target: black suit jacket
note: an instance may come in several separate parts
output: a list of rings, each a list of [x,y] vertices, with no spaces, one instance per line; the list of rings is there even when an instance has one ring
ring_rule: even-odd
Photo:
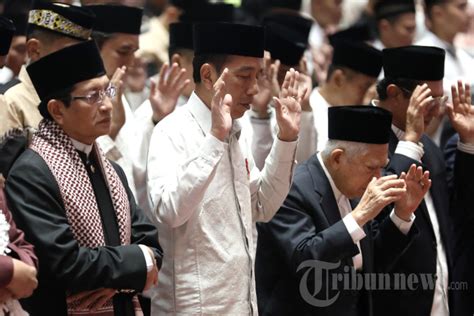
[[[330,270],[329,283],[332,282],[332,276],[347,271],[347,267],[352,267],[352,257],[359,252],[343,222],[329,182],[315,154],[308,161],[297,167],[292,187],[283,205],[271,221],[266,224],[259,224],[258,228],[259,232],[256,263],[256,275],[259,309],[260,315],[374,315],[372,309],[372,299],[370,291],[344,290],[341,283],[326,295],[325,290],[330,286],[325,277],[315,280],[314,274],[310,270],[308,282],[302,281],[308,269],[297,269],[300,265],[316,260],[328,263],[341,263],[335,268]],[[367,236],[360,241],[363,258],[363,269],[365,273],[387,270],[398,260],[398,256],[408,247],[416,233],[416,228],[412,229],[408,236],[403,235],[389,218],[376,226],[371,224],[364,227]],[[322,300],[329,299],[339,295],[334,303],[326,307],[315,307],[305,301],[301,294],[301,285],[310,289],[316,299]]]
[[[420,283],[416,290],[396,291],[378,291],[374,293],[375,309],[376,314],[393,315],[430,315],[433,301],[437,259],[437,242],[426,204],[424,200],[415,212],[416,217],[415,223],[420,232],[418,237],[393,268],[392,272],[408,274],[414,273],[418,275],[419,280],[423,279],[423,275],[429,275],[430,281],[423,287]],[[386,169],[387,173],[399,174],[403,171],[407,171],[412,164],[421,165],[425,170],[429,170],[432,183],[430,191],[439,224],[440,237],[446,253],[451,282],[454,263],[454,255],[453,251],[455,243],[453,229],[453,223],[450,213],[450,192],[447,179],[446,165],[441,150],[424,134],[421,140],[423,144],[424,154],[421,163],[402,155],[394,153],[398,143],[396,135],[392,132],[389,147],[389,154],[390,162]],[[472,174],[472,167],[466,166],[470,159],[472,165],[472,155],[466,155],[464,163],[466,167],[464,171],[468,174]],[[448,293],[450,304],[451,315],[457,315],[455,307],[452,303],[452,293]],[[388,213],[381,213],[377,219],[382,222],[387,217]],[[463,193],[467,189],[458,187]]]
[[[72,233],[65,212],[58,185],[45,161],[34,151],[27,149],[18,159],[13,166],[6,183],[6,192],[12,214],[19,227],[24,230],[26,239],[34,245],[39,261],[38,280],[39,284],[33,295],[21,303],[31,315],[49,315],[56,316],[67,315],[66,297],[68,293],[75,293],[102,288],[131,289],[141,292],[145,285],[147,274],[145,258],[138,244],[148,245],[154,251],[157,262],[161,265],[162,251],[158,241],[158,231],[138,207],[128,186],[124,172],[117,164],[112,163],[126,189],[130,204],[131,218],[131,244],[122,246],[106,246],[93,249],[79,246]]]

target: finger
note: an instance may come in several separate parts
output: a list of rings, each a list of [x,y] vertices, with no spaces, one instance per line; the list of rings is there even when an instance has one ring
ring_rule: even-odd
[[[407,175],[406,179],[409,180],[410,180],[414,179],[416,170],[416,165],[414,164],[412,164],[409,169],[407,173]]]
[[[176,89],[185,79],[186,73],[186,69],[183,68],[176,73],[174,78],[170,78],[170,85],[171,89]]]
[[[177,91],[178,90],[181,95],[183,91],[191,82],[191,80],[190,79],[186,79],[185,81],[181,83],[182,84],[178,87]]]
[[[453,122],[455,118],[454,107],[454,105],[449,103],[446,106],[446,110],[449,118],[451,122]]]
[[[273,79],[275,79],[276,81],[277,78],[281,63],[280,60],[277,59],[274,63],[274,70]]]
[[[294,88],[296,74],[293,68],[291,68],[290,71],[290,80],[288,90],[289,96],[294,96],[293,88]]]
[[[171,85],[171,84],[176,77],[179,71],[179,67],[177,63],[173,63],[171,67],[170,71],[168,71],[168,73],[165,77],[166,82],[164,83],[167,85]]]
[[[214,85],[214,89],[217,90],[222,89],[225,85],[225,83],[228,77],[228,72],[230,71],[226,67],[220,76],[217,80]]]
[[[460,98],[459,100],[459,95],[455,85],[452,85],[451,87],[452,99],[452,103],[453,109],[456,113],[457,111],[459,106]]]
[[[420,166],[416,168],[415,180],[418,181],[420,181],[422,179],[423,175],[423,170],[421,166]]]
[[[227,77],[228,70],[229,69],[225,68],[221,75],[215,83],[214,86],[214,90],[215,90],[213,98],[213,104],[216,105],[220,105],[225,95],[225,81]]]
[[[430,189],[432,184],[432,180],[430,179],[429,179],[423,182],[423,190],[424,196]]]
[[[407,178],[407,174],[404,172],[402,172],[399,178],[400,179],[405,180]]]
[[[459,79],[457,83],[458,87],[458,91],[460,104],[465,104],[466,101],[465,96],[465,92],[463,82],[460,80]]]
[[[385,198],[386,197],[403,196],[405,193],[406,195],[406,188],[404,187],[402,188],[391,188],[387,190],[384,191]]]
[[[285,75],[285,77],[283,83],[281,87],[281,97],[284,97],[282,98],[289,96],[289,89],[291,85],[291,82],[293,74],[292,75],[291,71],[287,71]]]
[[[160,70],[159,75],[158,84],[159,84],[163,85],[165,82],[165,77],[167,73],[169,68],[169,64],[168,63],[164,63]]]
[[[465,86],[465,97],[466,103],[469,107],[470,106],[472,105],[471,94],[471,85],[468,83],[466,83]]]
[[[228,108],[229,110],[229,112],[232,105],[232,96],[230,94],[226,94],[223,99],[222,104],[224,106]]]
[[[385,182],[391,180],[396,179],[399,177],[395,174],[391,175],[389,175],[381,177],[380,176],[377,180],[376,178],[377,183],[381,184]]]
[[[405,185],[405,181],[402,179],[393,179],[383,182],[379,187],[380,189],[385,191],[391,188],[403,188]]]
[[[150,97],[154,96],[155,94],[156,96],[157,90],[156,92],[157,86],[156,80],[152,79],[150,81]]]
[[[283,106],[280,101],[277,97],[273,97],[274,104],[275,106],[276,118],[278,122],[282,119],[283,115]]]

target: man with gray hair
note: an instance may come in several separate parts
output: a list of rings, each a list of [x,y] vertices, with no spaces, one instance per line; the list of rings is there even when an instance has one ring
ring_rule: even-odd
[[[391,116],[389,112],[379,108],[363,106],[342,106],[329,108],[328,142],[324,150],[297,167],[292,187],[283,205],[273,219],[267,224],[259,224],[259,233],[256,266],[257,293],[259,301],[259,311],[261,315],[373,315],[371,291],[372,284],[354,284],[353,280],[361,277],[359,273],[385,272],[411,244],[418,231],[413,224],[412,214],[430,186],[429,173],[413,166],[398,179],[397,175],[381,177],[381,172],[387,161]],[[380,211],[391,203],[396,203],[390,217],[376,227],[371,221]],[[357,207],[351,199],[360,199]]]

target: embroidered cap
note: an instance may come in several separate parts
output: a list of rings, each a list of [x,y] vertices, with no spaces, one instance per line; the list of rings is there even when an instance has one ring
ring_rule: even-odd
[[[353,106],[344,106],[330,107],[328,110],[328,138],[334,140],[339,140],[373,144],[386,144],[389,142],[392,119],[392,114],[388,111],[384,109],[372,106],[355,105]]]
[[[103,76],[105,71],[100,53],[94,41],[90,40],[71,46],[70,46],[48,55],[27,66],[27,71],[38,95],[41,101],[39,109],[44,118],[49,116],[46,106],[51,97],[56,93],[71,87],[80,82]]]
[[[95,21],[95,16],[91,11],[85,8],[61,3],[49,3],[37,1],[29,13],[28,23],[32,26],[39,27],[50,31],[81,40],[87,40],[90,38],[92,31],[92,27]]]

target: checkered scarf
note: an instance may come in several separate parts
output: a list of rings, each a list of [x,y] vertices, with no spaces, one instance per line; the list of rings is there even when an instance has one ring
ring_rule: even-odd
[[[75,239],[81,247],[95,248],[105,246],[104,233],[99,209],[93,188],[84,165],[70,139],[64,132],[61,127],[51,120],[44,120],[40,123],[38,132],[34,134],[30,148],[41,156],[47,164],[58,184],[62,200],[66,211],[66,215]],[[119,177],[98,146],[94,144],[93,148],[108,187],[117,218],[121,244],[126,245],[130,244],[131,234],[131,227],[130,210],[127,193]],[[68,304],[68,315],[101,315],[113,313],[112,299],[103,308],[93,313],[83,310],[77,310],[78,304]]]

